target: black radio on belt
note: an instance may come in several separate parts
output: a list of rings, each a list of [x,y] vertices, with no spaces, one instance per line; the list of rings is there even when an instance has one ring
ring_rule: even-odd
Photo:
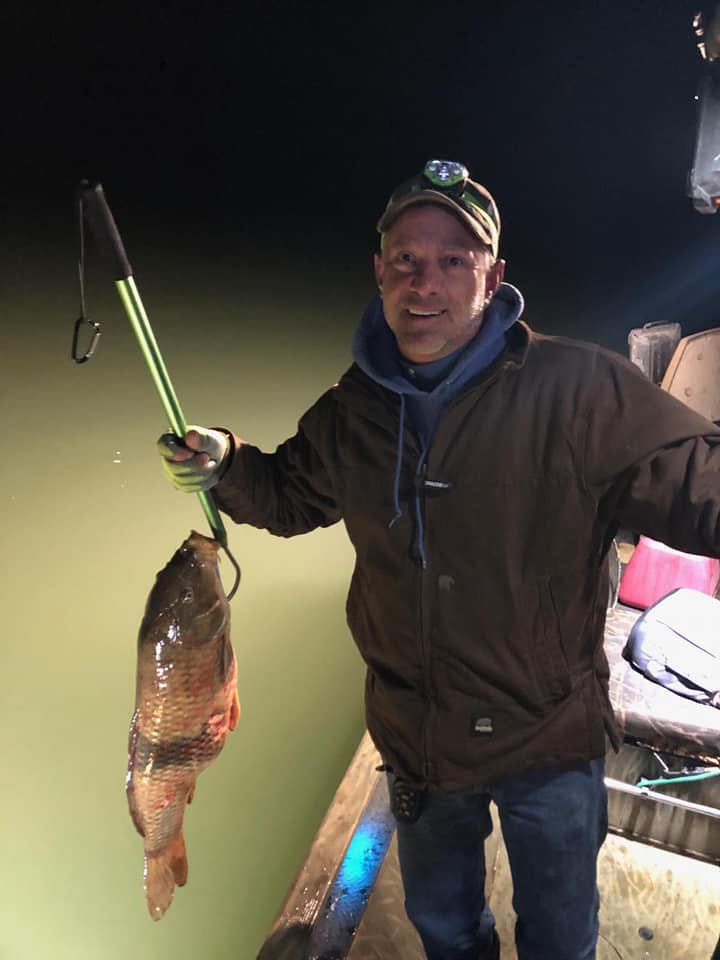
[[[415,787],[400,778],[395,778],[392,783],[390,794],[390,804],[391,810],[397,821],[408,824],[412,824],[418,820],[422,811],[425,791],[421,788]]]

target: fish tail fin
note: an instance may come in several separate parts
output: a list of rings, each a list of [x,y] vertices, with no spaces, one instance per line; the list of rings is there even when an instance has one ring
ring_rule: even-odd
[[[186,883],[188,874],[188,864],[183,834],[181,832],[174,840],[158,851],[145,854],[145,890],[149,913],[153,920],[157,921],[164,915],[172,901],[175,885],[182,886]]]

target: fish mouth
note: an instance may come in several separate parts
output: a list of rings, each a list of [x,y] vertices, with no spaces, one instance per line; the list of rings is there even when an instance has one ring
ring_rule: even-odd
[[[191,553],[197,558],[212,557],[216,556],[221,546],[218,541],[192,530],[189,536],[183,544],[181,548],[185,553]]]

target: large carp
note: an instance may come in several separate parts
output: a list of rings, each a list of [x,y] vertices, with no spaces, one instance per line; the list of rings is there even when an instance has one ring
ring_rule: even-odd
[[[145,865],[144,878],[148,909],[153,920],[159,920],[170,905],[175,887],[186,883],[188,867],[182,828],[186,803],[192,800],[197,777],[221,752],[228,732],[236,728],[239,717],[236,661],[229,635],[230,611],[218,570],[218,542],[193,531],[158,576],[150,594],[139,633],[135,711],[131,723],[126,788],[132,820],[144,840]]]

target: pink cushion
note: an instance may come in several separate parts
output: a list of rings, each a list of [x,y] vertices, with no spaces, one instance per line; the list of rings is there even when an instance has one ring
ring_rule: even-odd
[[[682,552],[649,538],[641,536],[621,579],[618,597],[621,603],[644,610],[676,588],[687,587],[714,596],[720,579],[720,560]]]

